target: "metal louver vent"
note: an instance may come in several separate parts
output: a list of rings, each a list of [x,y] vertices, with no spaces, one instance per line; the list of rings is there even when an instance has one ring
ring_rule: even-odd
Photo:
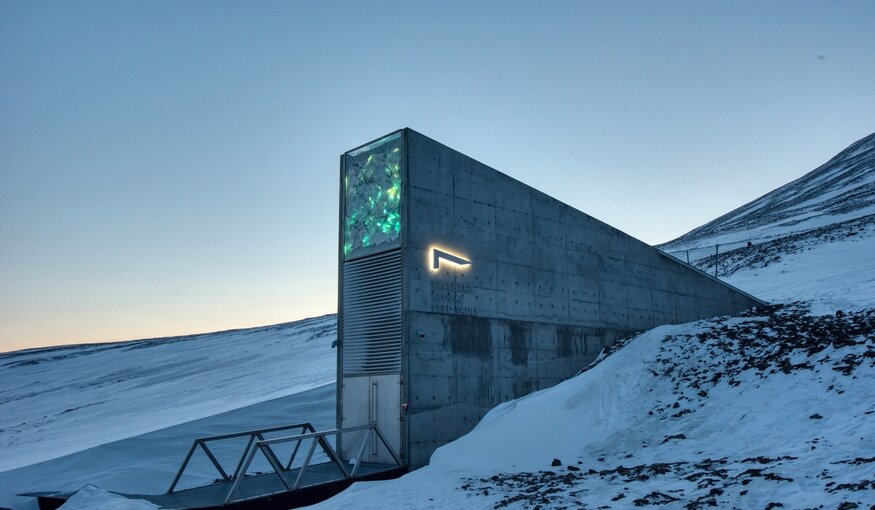
[[[343,263],[342,336],[343,375],[363,375],[379,373],[401,373],[401,250],[393,250]]]

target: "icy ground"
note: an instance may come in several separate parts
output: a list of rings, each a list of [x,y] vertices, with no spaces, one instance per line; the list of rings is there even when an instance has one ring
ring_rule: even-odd
[[[50,490],[75,491],[89,484],[93,484],[103,490],[127,493],[161,494],[166,491],[194,438],[203,436],[248,430],[304,421],[309,421],[318,429],[334,428],[335,422],[335,386],[333,382],[302,392],[141,435],[105,444],[48,461],[0,473],[0,507],[36,509],[36,499],[15,497],[15,493]],[[199,450],[181,483],[182,488],[204,485],[217,477],[216,472]],[[232,465],[244,447],[244,443],[231,442],[229,451],[216,450],[216,455],[224,465]],[[269,468],[257,458],[258,465],[253,466],[253,470],[266,472]]]
[[[92,485],[87,485],[69,499],[64,506],[65,510],[92,510],[96,508],[107,510],[152,510],[161,508],[157,506],[142,500],[131,500],[119,495],[102,490]]]

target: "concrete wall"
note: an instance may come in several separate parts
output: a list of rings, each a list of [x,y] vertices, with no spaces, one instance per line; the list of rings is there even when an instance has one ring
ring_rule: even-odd
[[[487,411],[498,403],[559,383],[589,363],[604,347],[629,334],[667,323],[679,323],[717,315],[735,313],[760,303],[752,297],[710,277],[605,224],[503,174],[411,130],[406,130],[407,172],[404,180],[403,285],[403,317],[405,340],[402,399],[410,406],[402,418],[404,454],[410,467],[424,466],[434,449],[468,432]],[[431,248],[441,247],[472,261],[470,266],[431,271]]]

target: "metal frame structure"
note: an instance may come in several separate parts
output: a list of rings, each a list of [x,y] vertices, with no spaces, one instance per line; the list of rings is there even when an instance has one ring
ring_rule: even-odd
[[[383,444],[398,467],[403,467],[401,459],[391,446],[376,424],[334,429],[317,432],[310,423],[299,423],[282,426],[199,438],[194,440],[166,494],[172,494],[175,490],[197,448],[201,448],[217,471],[223,482],[231,482],[224,501],[226,505],[232,502],[242,479],[246,477],[246,473],[258,451],[262,453],[287,491],[294,491],[301,488],[307,468],[309,467],[318,444],[329,459],[330,463],[335,465],[343,475],[343,479],[353,479],[357,476],[363,454],[369,443],[376,444],[375,437]],[[238,461],[234,473],[229,476],[206,443],[249,436],[248,441]],[[348,464],[341,459],[326,437],[365,431],[362,441],[357,450],[356,462]],[[293,471],[292,466],[303,442],[308,440],[312,440],[293,482],[289,481],[284,474]],[[293,442],[296,443],[287,462],[282,463],[271,445]],[[265,438],[264,434],[300,428],[300,434],[271,438]]]

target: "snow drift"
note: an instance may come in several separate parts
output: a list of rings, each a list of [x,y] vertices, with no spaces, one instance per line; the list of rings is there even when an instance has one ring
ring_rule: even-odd
[[[355,488],[323,504],[322,509],[355,504],[359,508],[599,508],[664,505],[668,508],[729,508],[810,507],[813,502],[828,508],[875,503],[875,371],[875,311],[835,316],[811,316],[802,304],[683,325],[660,327],[638,336],[586,372],[555,387],[499,406],[489,413],[470,434],[436,451],[429,466],[396,481]]]

